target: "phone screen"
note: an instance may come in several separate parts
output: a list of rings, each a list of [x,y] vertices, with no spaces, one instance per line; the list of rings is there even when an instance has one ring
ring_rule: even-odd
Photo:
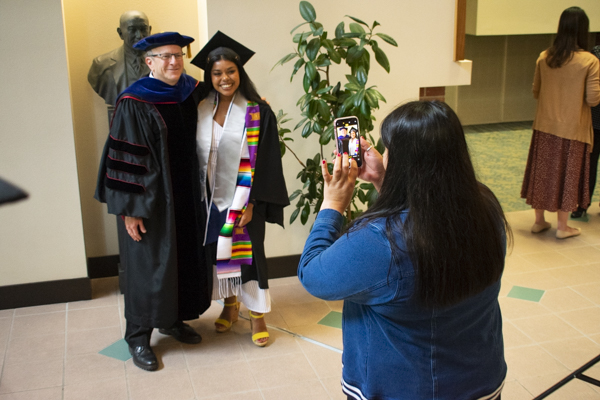
[[[337,149],[338,153],[342,154],[345,152],[356,161],[359,168],[362,164],[362,154],[360,144],[360,132],[357,117],[345,117],[336,119],[334,123],[335,127],[336,141]]]

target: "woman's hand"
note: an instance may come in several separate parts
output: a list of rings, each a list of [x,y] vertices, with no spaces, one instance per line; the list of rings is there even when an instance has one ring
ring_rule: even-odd
[[[241,228],[242,227],[246,226],[252,219],[253,215],[253,210],[254,204],[252,203],[248,203],[245,210],[238,220],[237,222],[237,226]]]
[[[143,220],[142,218],[132,217],[125,216],[124,220],[126,229],[128,233],[134,241],[139,242],[142,238],[140,233],[146,233],[146,230],[144,226]]]
[[[358,168],[355,161],[351,158],[349,160],[348,153],[342,155],[338,154],[335,158],[333,170],[333,175],[329,174],[326,160],[323,160],[322,167],[322,172],[324,180],[324,198],[321,206],[321,210],[326,209],[333,209],[343,214],[344,211],[350,203],[356,180],[358,173]]]
[[[363,180],[373,183],[377,192],[380,192],[385,173],[385,168],[382,155],[377,150],[377,149],[368,142],[364,140],[361,140],[361,144],[363,159],[363,163],[359,170],[358,177]]]

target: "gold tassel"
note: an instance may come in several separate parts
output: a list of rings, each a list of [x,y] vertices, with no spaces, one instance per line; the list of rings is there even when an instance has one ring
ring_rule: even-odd
[[[191,46],[189,43],[187,46],[187,57],[188,59],[191,58]]]

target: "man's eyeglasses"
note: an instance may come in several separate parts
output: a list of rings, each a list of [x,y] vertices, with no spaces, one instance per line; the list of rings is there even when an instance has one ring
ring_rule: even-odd
[[[171,53],[153,54],[148,54],[147,56],[153,57],[157,57],[163,60],[164,61],[170,61],[173,56],[177,60],[181,60],[186,53],[182,52],[183,53],[177,53],[169,54]]]

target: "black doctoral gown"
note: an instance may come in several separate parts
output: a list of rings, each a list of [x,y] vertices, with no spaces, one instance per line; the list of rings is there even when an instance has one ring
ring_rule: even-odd
[[[142,241],[136,242],[127,235],[124,239],[120,257],[126,267],[125,316],[128,321],[143,327],[169,328],[177,320],[195,319],[210,306],[212,286],[212,268],[207,267],[205,250],[203,246],[203,228],[206,218],[200,200],[199,171],[196,144],[197,102],[203,95],[203,87],[187,75],[183,75],[179,83],[173,88],[153,78],[143,78],[121,94],[118,100],[108,139],[102,156],[95,198],[107,204],[108,212],[116,215],[142,218],[147,232],[142,234]]]

